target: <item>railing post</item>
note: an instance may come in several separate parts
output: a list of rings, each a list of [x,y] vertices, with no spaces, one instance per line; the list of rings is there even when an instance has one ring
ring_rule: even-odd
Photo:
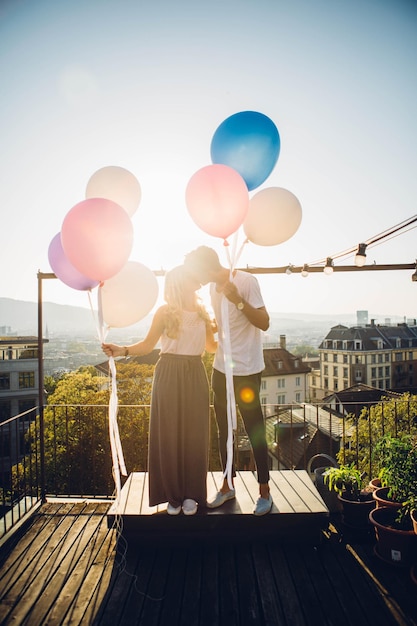
[[[45,464],[45,436],[44,429],[44,378],[43,355],[43,323],[42,300],[42,279],[53,279],[57,277],[52,273],[42,273],[39,270],[37,276],[38,280],[38,397],[40,428],[40,476],[41,498],[42,502],[46,502],[46,487]]]

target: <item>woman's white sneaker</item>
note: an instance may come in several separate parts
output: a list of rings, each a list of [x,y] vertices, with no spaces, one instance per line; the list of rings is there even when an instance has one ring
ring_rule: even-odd
[[[197,511],[198,506],[196,502],[194,500],[190,499],[185,499],[182,505],[182,508],[184,515],[194,515]]]

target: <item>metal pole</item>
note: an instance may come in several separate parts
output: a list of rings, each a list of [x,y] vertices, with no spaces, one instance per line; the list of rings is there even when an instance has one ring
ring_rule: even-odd
[[[41,501],[46,503],[46,487],[45,464],[45,449],[44,426],[44,378],[43,355],[43,325],[42,302],[42,280],[56,278],[55,274],[51,273],[43,273],[38,271],[37,278],[38,276],[38,397],[40,428],[40,471],[41,493]]]

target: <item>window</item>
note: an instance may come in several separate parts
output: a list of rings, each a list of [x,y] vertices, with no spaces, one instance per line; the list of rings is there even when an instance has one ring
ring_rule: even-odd
[[[387,366],[385,368],[385,376],[389,377],[390,375],[390,368],[391,367]]]
[[[383,356],[384,355],[380,354],[378,356],[378,363],[382,363],[383,361]]]
[[[35,406],[36,408],[37,403],[36,399],[25,399],[23,400],[19,400],[18,407],[19,405],[19,414],[26,413],[24,419],[28,421],[34,420],[36,416],[36,411]],[[25,412],[30,411],[29,414]]]
[[[297,376],[295,380],[295,384],[297,387],[301,386],[301,377]]]
[[[385,355],[385,362],[389,362],[390,360],[390,355],[391,354],[387,353]]]
[[[324,375],[328,375],[328,367],[326,364],[324,367]]]
[[[278,388],[285,388],[285,378],[280,378],[276,380],[278,381],[277,382]]]
[[[399,353],[395,353],[395,361],[401,361],[403,360],[403,356],[402,352],[397,352]]]
[[[3,374],[0,374],[0,389],[10,389],[10,375],[7,373]]]
[[[265,397],[261,397],[261,403],[262,405],[266,405],[267,403],[267,398]]]
[[[355,341],[354,345],[354,349],[357,350],[361,350],[362,347],[361,342],[362,341]]]
[[[376,356],[377,355],[373,354],[371,356],[371,362],[372,364],[376,363]]]
[[[280,404],[285,404],[285,394],[281,394],[283,395],[278,395],[277,398],[277,403]]]
[[[333,368],[333,376],[337,377],[338,375],[338,368],[339,367],[335,366]]]
[[[376,369],[377,368],[373,367],[371,369],[371,378],[374,379],[376,378]]]
[[[337,379],[334,379],[333,383],[333,387],[336,392],[338,389],[338,383]]]
[[[33,371],[31,372],[23,372],[19,373],[19,389],[32,388],[36,387],[35,386],[35,376]]]
[[[356,370],[355,373],[355,381],[361,381],[362,379],[362,374],[361,370]]]
[[[383,377],[383,367],[378,367],[378,377],[381,378]]]
[[[324,381],[324,388],[327,389],[328,389],[328,378],[325,378]]]
[[[338,355],[336,354],[334,354],[333,357],[333,362],[336,362],[337,364],[338,359]]]
[[[323,359],[324,361],[328,361],[328,357],[327,353],[324,353],[323,355]]]
[[[301,396],[300,392],[297,392],[296,395],[296,402],[299,403],[301,402]]]
[[[348,362],[348,355],[344,354],[343,357],[343,363],[347,364]]]
[[[348,369],[349,368],[345,367],[343,369],[343,378],[348,378]]]
[[[261,383],[261,388],[262,390],[266,390],[267,388],[267,382],[266,380],[262,380]]]
[[[298,359],[294,361],[294,367],[297,368],[299,367],[299,361]]]
[[[4,422],[5,421],[11,417],[11,405],[10,401],[0,401],[0,422]]]

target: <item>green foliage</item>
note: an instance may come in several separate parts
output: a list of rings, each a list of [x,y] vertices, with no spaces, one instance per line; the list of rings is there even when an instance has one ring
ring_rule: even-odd
[[[374,455],[379,464],[382,468],[380,472],[382,482],[389,487],[388,497],[397,502],[404,502],[417,496],[417,436],[412,436],[408,434],[404,434],[400,437],[394,437],[388,434],[381,437],[375,448]]]
[[[339,467],[332,467],[327,469],[323,474],[323,478],[324,482],[328,487],[330,491],[334,491],[341,495],[345,492],[353,499],[359,500],[361,491],[364,487],[364,475],[353,464],[347,465],[342,465]]]
[[[370,476],[378,476],[383,468],[380,458],[374,456],[373,449],[381,438],[387,434],[397,437],[408,434],[417,436],[417,396],[406,393],[394,399],[384,399],[375,405],[363,408],[358,418],[353,415],[348,416],[345,421],[346,440],[337,455],[338,464],[354,464],[361,472],[365,472]]]

